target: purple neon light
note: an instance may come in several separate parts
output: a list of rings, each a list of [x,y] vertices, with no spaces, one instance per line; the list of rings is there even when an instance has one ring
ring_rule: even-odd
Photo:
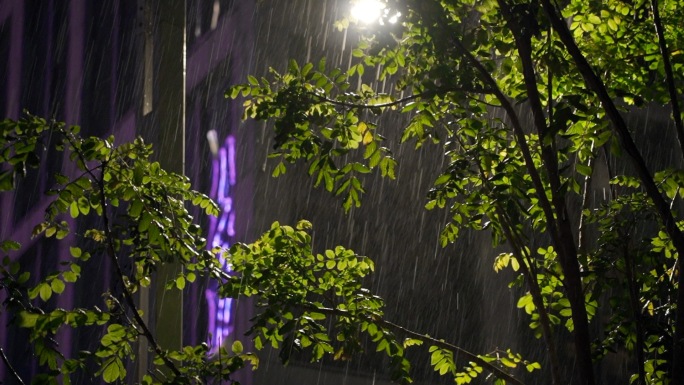
[[[211,197],[217,202],[220,212],[218,217],[211,217],[209,235],[210,242],[208,246],[212,248],[217,247],[228,248],[235,234],[234,222],[235,218],[232,196],[232,189],[236,183],[235,150],[235,140],[234,136],[228,136],[222,147],[217,149],[212,164],[212,176]],[[233,322],[231,311],[233,303],[231,299],[218,298],[217,287],[211,285],[205,292],[208,308],[208,326],[210,335],[208,341],[212,353],[216,352],[233,331]],[[222,267],[227,273],[231,268],[221,256]],[[210,141],[215,140],[215,132],[208,136]]]

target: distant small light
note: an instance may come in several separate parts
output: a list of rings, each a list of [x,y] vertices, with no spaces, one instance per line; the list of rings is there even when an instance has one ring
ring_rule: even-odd
[[[363,23],[368,24],[376,22],[381,18],[383,9],[385,8],[385,4],[383,2],[376,0],[357,0],[354,4],[351,10],[351,17],[355,20]]]
[[[397,12],[397,13],[390,17],[388,21],[389,21],[389,23],[393,24],[397,23],[400,17],[401,17],[401,13],[399,12]]]
[[[218,139],[218,135],[216,131],[217,130],[211,129],[206,134],[209,146],[211,152],[213,157],[217,156],[219,147]]]
[[[219,0],[215,0],[214,2],[212,15],[210,27],[212,31],[216,29],[217,26],[220,13],[220,4]]]

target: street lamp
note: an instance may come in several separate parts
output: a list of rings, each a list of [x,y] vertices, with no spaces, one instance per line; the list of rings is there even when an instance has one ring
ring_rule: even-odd
[[[378,0],[357,0],[352,2],[352,5],[350,14],[352,21],[366,25],[376,23],[383,25],[387,22],[391,24],[396,23],[401,15],[398,11],[391,15],[391,10],[387,8],[385,2]]]
[[[365,24],[370,24],[376,22],[381,19],[385,5],[384,3],[378,0],[358,0],[353,3],[351,10],[351,15],[352,19]]]

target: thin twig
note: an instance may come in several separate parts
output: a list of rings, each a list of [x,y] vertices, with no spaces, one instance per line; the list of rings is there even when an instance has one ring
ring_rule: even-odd
[[[634,319],[636,331],[636,342],[635,347],[638,372],[638,385],[646,385],[645,360],[644,353],[645,349],[644,340],[644,327],[641,312],[638,283],[634,273],[635,263],[630,253],[630,247],[629,240],[623,244],[622,250],[625,266],[625,271],[627,278],[628,289],[630,300],[630,305]]]
[[[332,308],[320,307],[310,304],[304,304],[300,306],[306,310],[318,312],[330,315],[351,318],[357,317],[362,318],[366,321],[374,323],[385,328],[390,329],[419,340],[430,343],[440,348],[456,352],[464,356],[469,360],[476,363],[489,371],[499,378],[503,379],[512,384],[519,385],[524,385],[521,381],[510,374],[497,367],[476,354],[470,352],[460,347],[432,337],[427,335],[415,332],[392,322],[383,319],[361,314],[352,314],[345,310]]]
[[[425,94],[419,94],[421,93],[411,95],[404,98],[398,99],[391,102],[384,103],[372,105],[370,104],[363,104],[351,103],[337,100],[326,97],[328,96],[323,95],[313,92],[307,92],[307,94],[319,100],[325,102],[342,107],[361,109],[383,108],[396,106],[421,97],[434,95],[434,93]]]
[[[587,166],[591,168],[592,174],[585,176],[584,181],[582,195],[582,199],[581,208],[578,227],[578,249],[579,253],[584,253],[586,248],[585,236],[587,229],[585,225],[586,223],[585,218],[586,220],[585,210],[589,209],[589,201],[590,185],[592,181],[593,169],[592,165],[593,161],[594,146],[594,142],[592,142],[590,150],[593,156],[589,158]]]
[[[384,108],[397,106],[416,99],[435,96],[439,92],[458,92],[481,93],[490,93],[492,90],[485,88],[470,88],[452,87],[443,89],[414,94],[389,102],[377,104],[361,104],[346,102],[330,98],[315,92],[306,92],[310,95],[321,101],[342,107],[350,108],[363,109]]]
[[[4,351],[1,347],[0,350],[0,354],[2,357],[2,359],[7,366],[10,372],[13,376],[19,383],[23,385],[25,384],[21,377],[19,375],[9,361],[7,356],[6,356]]]

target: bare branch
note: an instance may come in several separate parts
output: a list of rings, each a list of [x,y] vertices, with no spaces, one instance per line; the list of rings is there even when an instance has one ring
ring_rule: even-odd
[[[320,101],[326,102],[338,106],[350,108],[363,109],[384,108],[397,106],[419,98],[427,97],[431,97],[439,93],[454,92],[463,92],[483,94],[487,93],[491,93],[491,89],[483,88],[463,88],[451,87],[448,88],[424,92],[415,94],[386,103],[374,104],[363,104],[346,102],[330,98],[321,94],[313,92],[307,92],[307,93]]]
[[[2,348],[0,348],[0,354],[2,358],[2,359],[8,368],[13,377],[21,384],[23,385],[25,384],[21,377],[19,375],[9,361],[7,356]]]
[[[327,96],[323,95],[313,92],[306,92],[311,96],[319,100],[320,101],[329,103],[337,106],[350,108],[363,109],[383,108],[396,106],[407,102],[413,100],[423,97],[423,96],[434,95],[434,93],[413,94],[407,97],[395,100],[391,102],[384,103],[371,105],[372,104],[363,104],[351,103],[329,98]]]
[[[403,334],[412,338],[426,342],[447,350],[461,354],[467,359],[476,363],[486,369],[497,377],[505,380],[509,383],[517,385],[525,385],[520,380],[492,364],[486,361],[478,355],[470,352],[462,348],[439,339],[434,338],[427,335],[415,332],[404,327],[386,320],[365,315],[359,315],[353,314],[345,310],[315,306],[311,304],[304,304],[300,306],[306,310],[313,311],[335,316],[351,318],[359,317],[366,321],[371,322],[383,327]]]

